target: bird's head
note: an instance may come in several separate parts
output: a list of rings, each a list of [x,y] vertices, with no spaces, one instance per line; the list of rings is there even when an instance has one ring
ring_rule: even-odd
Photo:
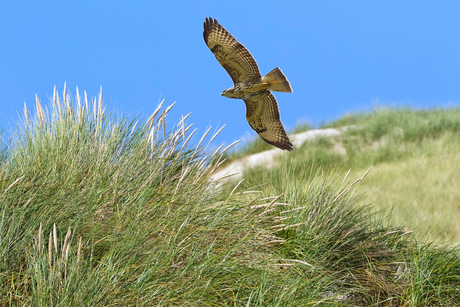
[[[234,93],[234,89],[233,87],[228,89],[227,89],[222,92],[221,95],[222,96],[228,97],[229,98],[233,98],[232,94]]]

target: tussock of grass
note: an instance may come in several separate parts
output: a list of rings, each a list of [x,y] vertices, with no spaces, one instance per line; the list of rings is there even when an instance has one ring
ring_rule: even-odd
[[[254,173],[236,187],[224,185],[220,191],[209,178],[222,158],[223,150],[205,155],[205,135],[198,144],[189,144],[193,132],[184,119],[170,129],[166,116],[170,107],[163,110],[160,106],[152,117],[144,123],[107,112],[103,105],[102,93],[92,101],[77,94],[76,104],[72,104],[65,88],[62,98],[55,92],[49,112],[37,98],[34,116],[26,108],[23,119],[0,160],[0,304],[33,306],[176,305],[235,305],[258,306],[331,305],[455,305],[460,303],[459,288],[460,263],[456,250],[417,242],[412,234],[399,227],[389,226],[386,215],[371,213],[355,190],[361,181],[343,180],[326,169],[314,164],[285,163],[279,168]],[[260,191],[246,191],[255,187]]]
[[[284,159],[279,167],[274,167],[269,170],[258,168],[246,171],[245,187],[256,187],[264,193],[275,195],[283,192],[287,203],[295,204],[295,208],[288,210],[281,208],[271,211],[274,218],[282,219],[284,226],[276,234],[286,242],[279,248],[284,258],[301,260],[312,265],[314,271],[331,277],[329,288],[339,302],[354,305],[429,306],[434,305],[445,306],[458,304],[459,274],[460,264],[457,251],[445,246],[436,246],[428,242],[416,241],[413,232],[402,227],[395,227],[390,223],[389,216],[385,211],[376,211],[363,203],[362,195],[356,194],[355,186],[360,185],[367,173],[355,180],[338,178],[334,169],[322,169],[318,163],[303,164]]]

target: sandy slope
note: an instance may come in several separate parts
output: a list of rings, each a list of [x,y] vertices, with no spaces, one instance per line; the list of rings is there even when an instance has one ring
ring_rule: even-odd
[[[274,164],[274,158],[284,154],[289,154],[288,152],[276,148],[248,156],[240,160],[231,163],[224,168],[217,171],[212,175],[212,179],[215,180],[230,178],[234,179],[241,177],[243,169],[263,164],[269,167]],[[320,137],[329,137],[338,135],[342,133],[346,130],[346,126],[342,128],[336,129],[332,128],[311,130],[293,135],[290,135],[290,139],[294,146],[294,148],[299,147],[305,142]]]

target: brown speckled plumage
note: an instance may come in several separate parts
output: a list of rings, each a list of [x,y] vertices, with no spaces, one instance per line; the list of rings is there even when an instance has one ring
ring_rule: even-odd
[[[247,110],[246,115],[247,120],[252,129],[255,130],[264,141],[281,149],[291,151],[293,146],[286,133],[280,120],[280,116],[276,99],[270,90],[288,92],[292,92],[290,85],[282,72],[277,68],[262,78],[258,66],[256,62],[248,50],[240,43],[224,28],[215,19],[209,18],[205,18],[203,36],[206,43],[219,62],[228,73],[232,79],[234,87],[224,91],[223,95],[232,98],[243,99],[246,105]],[[224,95],[228,90],[230,93]]]
[[[247,110],[246,118],[252,129],[255,130],[264,141],[281,149],[291,151],[292,149],[292,145],[286,133],[280,120],[280,114],[278,108],[277,102],[273,94],[269,90],[264,90],[258,94],[244,100]],[[250,110],[252,114],[248,114]]]

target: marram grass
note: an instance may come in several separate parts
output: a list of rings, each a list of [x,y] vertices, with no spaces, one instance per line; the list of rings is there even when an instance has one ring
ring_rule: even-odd
[[[339,178],[329,171],[307,164],[286,164],[269,171],[262,169],[237,185],[217,186],[210,176],[222,160],[223,146],[211,154],[205,151],[209,131],[194,145],[192,125],[186,124],[187,115],[176,125],[169,124],[166,117],[170,107],[163,110],[161,104],[147,121],[132,120],[105,110],[102,94],[92,100],[76,91],[76,100],[72,103],[65,87],[62,97],[55,92],[50,107],[45,107],[37,97],[34,114],[26,105],[21,122],[2,153],[0,164],[0,305],[5,306],[334,306],[342,305],[357,306],[454,306],[460,303],[459,287],[460,263],[456,250],[416,241],[410,230],[389,225],[388,215],[372,213],[355,191],[364,179],[364,171],[357,180]]]

